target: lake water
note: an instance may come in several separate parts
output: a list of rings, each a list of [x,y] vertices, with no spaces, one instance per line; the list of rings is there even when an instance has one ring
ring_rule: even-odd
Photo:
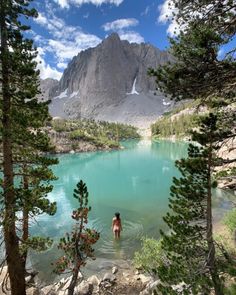
[[[100,239],[96,245],[95,256],[110,259],[124,259],[131,258],[135,250],[140,249],[140,237],[145,236],[158,238],[160,229],[167,230],[162,218],[168,210],[168,204],[169,190],[173,176],[178,176],[179,172],[175,167],[175,161],[187,155],[187,143],[164,141],[157,142],[145,141],[132,141],[123,143],[125,149],[111,152],[100,152],[59,155],[60,164],[54,167],[54,171],[58,179],[54,184],[54,188],[48,199],[57,202],[57,213],[53,217],[44,215],[37,219],[38,222],[33,224],[31,229],[33,233],[52,237],[56,241],[72,228],[71,211],[78,206],[77,200],[73,198],[73,190],[77,182],[82,179],[87,185],[89,193],[89,202],[92,208],[89,217],[89,226],[101,232]],[[52,249],[41,255],[31,255],[31,262],[37,269],[50,271],[50,263],[59,255],[55,243]],[[111,229],[111,223],[113,216],[116,211],[121,213],[123,231],[119,242],[114,241]],[[225,202],[225,197],[220,191],[215,198],[215,207],[226,209],[231,205]],[[216,210],[216,216],[220,216],[222,211]]]

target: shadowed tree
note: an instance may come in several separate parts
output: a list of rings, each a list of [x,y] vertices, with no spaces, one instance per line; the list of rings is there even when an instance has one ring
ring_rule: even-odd
[[[235,48],[219,58],[219,50],[226,44],[230,43],[235,34],[236,23],[235,12],[236,5],[234,0],[223,1],[219,0],[201,1],[169,0],[170,4],[175,10],[172,16],[180,27],[179,35],[171,39],[170,51],[175,58],[175,62],[149,71],[150,75],[155,77],[159,89],[177,101],[187,99],[199,99],[200,104],[207,106],[211,113],[201,120],[200,131],[193,134],[193,139],[202,145],[201,147],[190,146],[189,158],[178,162],[177,166],[183,174],[183,178],[174,180],[174,185],[171,190],[172,195],[170,205],[175,214],[166,216],[165,220],[172,230],[172,234],[168,236],[163,233],[163,247],[169,252],[170,268],[164,265],[160,272],[160,276],[163,282],[176,283],[182,281],[186,283],[184,294],[188,294],[189,285],[194,295],[200,290],[204,294],[208,294],[210,289],[214,288],[215,294],[219,295],[223,294],[223,282],[220,273],[226,267],[217,259],[212,227],[212,181],[215,166],[231,163],[236,159],[227,159],[217,158],[215,152],[230,139],[235,138],[235,111],[232,105],[235,101],[236,87],[236,73]],[[179,294],[170,287],[169,292],[162,288],[163,294]],[[225,251],[224,256],[228,257]]]
[[[212,208],[213,188],[217,185],[212,175],[215,165],[218,160],[216,153],[222,139],[222,132],[217,115],[211,113],[201,119],[200,130],[194,133],[192,138],[201,145],[194,145],[190,144],[188,151],[188,158],[175,162],[182,175],[180,179],[174,178],[171,190],[170,207],[173,211],[167,214],[164,218],[170,229],[169,235],[161,231],[162,239],[162,249],[166,253],[168,261],[161,264],[157,271],[162,283],[158,289],[164,294],[210,294],[212,287],[217,295],[224,295],[224,273],[231,273],[235,266],[235,262],[231,259],[223,248],[217,246],[213,238],[212,215]],[[175,290],[172,286],[180,283],[184,283],[181,291]]]
[[[5,0],[0,2],[0,30],[1,36],[0,59],[0,104],[1,126],[0,125],[2,167],[3,179],[1,183],[3,204],[2,213],[2,222],[3,228],[6,256],[12,295],[25,295],[25,262],[29,245],[36,246],[29,238],[29,214],[34,215],[42,211],[52,214],[55,210],[55,204],[51,204],[45,199],[46,195],[52,188],[47,182],[54,177],[48,166],[57,163],[55,159],[44,158],[43,153],[49,150],[49,141],[42,128],[48,118],[48,111],[46,103],[39,103],[36,98],[38,91],[38,73],[35,60],[37,53],[32,41],[24,37],[23,33],[30,28],[21,23],[22,19],[37,16],[36,10],[29,7],[31,0]],[[23,229],[18,229],[18,222],[23,217]]]

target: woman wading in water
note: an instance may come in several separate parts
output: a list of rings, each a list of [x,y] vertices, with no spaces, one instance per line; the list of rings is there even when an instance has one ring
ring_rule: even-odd
[[[120,238],[120,233],[122,229],[121,219],[120,217],[120,213],[116,212],[118,213],[115,213],[115,217],[112,220],[112,229],[114,236],[116,239],[119,238]]]

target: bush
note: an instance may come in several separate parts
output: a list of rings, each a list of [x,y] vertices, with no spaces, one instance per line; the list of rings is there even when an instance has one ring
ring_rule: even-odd
[[[236,285],[234,284],[233,284],[226,289],[224,294],[227,295],[236,295]]]
[[[228,228],[232,234],[234,234],[236,229],[236,208],[227,213],[224,219],[224,223]]]
[[[162,240],[158,240],[151,238],[143,238],[142,241],[142,247],[140,251],[135,252],[133,262],[135,267],[139,269],[142,269],[149,273],[153,274],[157,274],[156,273],[157,268],[166,261],[167,261],[166,256],[164,252],[161,247]]]

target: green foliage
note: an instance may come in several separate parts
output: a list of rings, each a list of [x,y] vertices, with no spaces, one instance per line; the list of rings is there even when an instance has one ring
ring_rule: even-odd
[[[234,209],[232,210],[226,214],[225,218],[224,219],[224,223],[228,228],[232,234],[234,234],[236,229],[236,209]]]
[[[233,234],[226,230],[225,228],[225,231],[221,233],[222,232],[216,232],[214,235],[214,239],[218,245],[221,245],[221,248],[217,248],[217,257],[221,257],[225,254],[230,256],[231,257],[236,257],[235,239],[234,240]],[[235,275],[235,268],[233,271]]]
[[[25,294],[25,281],[24,277],[28,248],[32,246],[36,249],[42,249],[45,242],[45,247],[49,246],[49,240],[37,237],[29,237],[29,226],[30,218],[43,213],[54,214],[57,206],[47,199],[47,195],[52,189],[50,181],[56,179],[50,167],[57,163],[57,159],[50,159],[45,156],[45,152],[50,151],[51,147],[49,139],[43,130],[45,125],[49,118],[47,103],[38,101],[36,97],[39,93],[39,73],[36,62],[37,52],[32,40],[25,38],[24,33],[31,28],[21,23],[31,17],[37,17],[37,11],[30,6],[32,1],[28,0],[23,1],[19,0],[11,1],[0,1],[0,30],[1,36],[0,59],[0,79],[1,83],[0,102],[0,112],[1,116],[0,127],[1,157],[1,171],[3,171],[1,186],[3,201],[2,209],[4,240],[12,294]]]
[[[226,295],[235,295],[236,293],[236,284],[231,284],[229,287],[225,288],[224,293]]]
[[[230,179],[231,175],[233,177],[235,177],[236,173],[236,167],[227,167],[220,171],[215,174],[216,179],[223,179],[225,178]]]
[[[210,97],[216,97],[230,100],[235,97],[235,80],[236,72],[234,50],[229,54],[226,54],[223,59],[219,59],[217,54],[221,46],[229,42],[233,36],[232,33],[227,31],[229,27],[234,27],[233,23],[228,22],[227,30],[217,30],[214,26],[214,22],[226,22],[226,19],[222,18],[219,13],[213,14],[215,9],[220,1],[192,1],[182,1],[172,0],[171,2],[181,9],[177,13],[174,17],[179,22],[186,21],[183,29],[177,38],[170,40],[171,44],[170,52],[173,54],[175,62],[158,68],[157,70],[150,70],[150,74],[156,77],[156,81],[159,87],[164,93],[169,94],[172,98],[180,100],[193,98],[194,99],[200,98],[204,100]],[[229,5],[227,13],[228,17],[232,19],[233,9],[233,5]],[[203,15],[204,8],[210,12],[203,21],[199,15]],[[227,7],[229,1],[222,6]],[[199,11],[192,8],[196,6]],[[209,19],[214,17],[214,21]]]
[[[22,244],[20,249],[22,254],[23,254],[30,249],[31,249],[38,252],[42,252],[47,250],[52,246],[53,240],[47,237],[39,237],[35,236],[27,239],[27,242],[26,242]]]
[[[223,294],[221,290],[225,280],[219,276],[220,272],[231,274],[235,266],[232,259],[222,244],[218,243],[216,252],[213,236],[212,227],[212,220],[210,216],[211,209],[212,187],[214,183],[211,175],[214,164],[218,160],[214,152],[219,148],[217,143],[225,131],[218,127],[220,115],[210,114],[203,116],[199,119],[201,123],[197,131],[193,131],[193,139],[202,145],[196,145],[190,144],[188,151],[188,158],[177,161],[176,166],[183,176],[178,179],[174,178],[169,202],[169,206],[171,210],[164,218],[170,230],[168,234],[161,232],[162,239],[161,248],[166,254],[167,260],[160,264],[157,268],[158,275],[162,283],[157,289],[163,294],[189,294],[190,290],[194,294],[208,294],[212,288],[216,289],[219,293],[217,294]],[[183,289],[181,292],[173,290],[172,286],[184,282]]]
[[[166,215],[165,220],[170,228],[170,235],[162,233],[163,241],[162,245],[171,263],[158,267],[158,274],[162,282],[159,288],[162,294],[210,294],[213,288],[216,295],[224,295],[224,274],[232,274],[231,270],[236,268],[234,262],[221,245],[216,245],[213,237],[212,224],[212,186],[216,185],[212,178],[212,174],[215,166],[219,166],[228,163],[226,159],[217,158],[216,153],[222,145],[222,142],[235,136],[235,109],[225,107],[235,101],[236,92],[235,83],[236,72],[235,49],[219,59],[218,54],[221,47],[231,41],[235,33],[235,4],[233,0],[225,1],[223,5],[221,0],[202,1],[198,0],[171,0],[169,4],[175,9],[171,16],[180,26],[181,30],[179,35],[170,41],[171,45],[170,52],[172,53],[174,62],[160,67],[155,70],[151,69],[149,73],[156,78],[157,87],[174,100],[197,99],[210,109],[210,114],[200,118],[199,128],[192,132],[192,140],[199,142],[199,146],[190,145],[188,158],[177,162],[177,166],[182,174],[180,179],[174,179],[171,189],[170,207],[173,212]],[[182,291],[173,290],[172,285],[185,282]],[[217,246],[222,251],[220,256],[216,250]]]
[[[166,261],[165,253],[162,248],[161,245],[162,240],[156,240],[152,238],[143,238],[142,241],[142,247],[140,251],[135,252],[133,262],[135,267],[139,269],[142,269],[149,273],[153,275],[153,274],[156,275],[157,268],[162,264],[165,259]]]
[[[198,115],[196,114],[182,114],[172,119],[171,115],[164,116],[151,126],[152,136],[155,137],[170,137],[170,136],[174,135],[178,138],[180,138],[186,136],[190,136],[192,130],[197,127],[197,121]]]
[[[73,229],[71,233],[67,233],[65,237],[61,238],[59,243],[58,248],[64,252],[64,255],[56,262],[54,271],[59,274],[64,272],[66,270],[70,270],[74,273],[80,269],[80,267],[85,265],[88,258],[94,259],[93,251],[95,250],[91,247],[95,244],[99,238],[99,233],[92,229],[87,228],[88,218],[88,214],[92,208],[88,206],[88,193],[87,188],[85,183],[81,180],[77,185],[73,195],[77,199],[79,203],[79,208],[73,211],[72,215],[72,219],[76,222]]]
[[[184,288],[191,290],[193,294],[197,294],[205,289],[210,288],[212,284],[206,272],[204,258],[207,246],[205,238],[206,222],[206,210],[204,203],[206,199],[207,189],[207,164],[204,151],[199,147],[190,144],[188,152],[189,157],[176,162],[176,165],[183,175],[180,179],[174,178],[171,189],[170,208],[174,213],[167,213],[164,220],[170,228],[171,234],[167,234],[161,232],[163,240],[162,247],[167,252],[167,256],[170,261],[170,265],[161,265],[158,269],[158,274],[162,282],[174,285],[183,282],[187,285]],[[165,294],[163,290],[164,287],[160,287],[161,291]],[[200,220],[205,221],[200,224]],[[179,294],[177,292],[169,294]]]
[[[74,141],[74,144],[79,141],[85,141],[93,143],[96,147],[102,147],[119,148],[119,141],[123,140],[130,139],[140,138],[136,128],[132,126],[119,123],[111,123],[102,121],[86,120],[87,119],[79,120],[63,120],[59,119],[53,121],[52,125],[55,131],[62,133],[63,131],[70,140]]]

